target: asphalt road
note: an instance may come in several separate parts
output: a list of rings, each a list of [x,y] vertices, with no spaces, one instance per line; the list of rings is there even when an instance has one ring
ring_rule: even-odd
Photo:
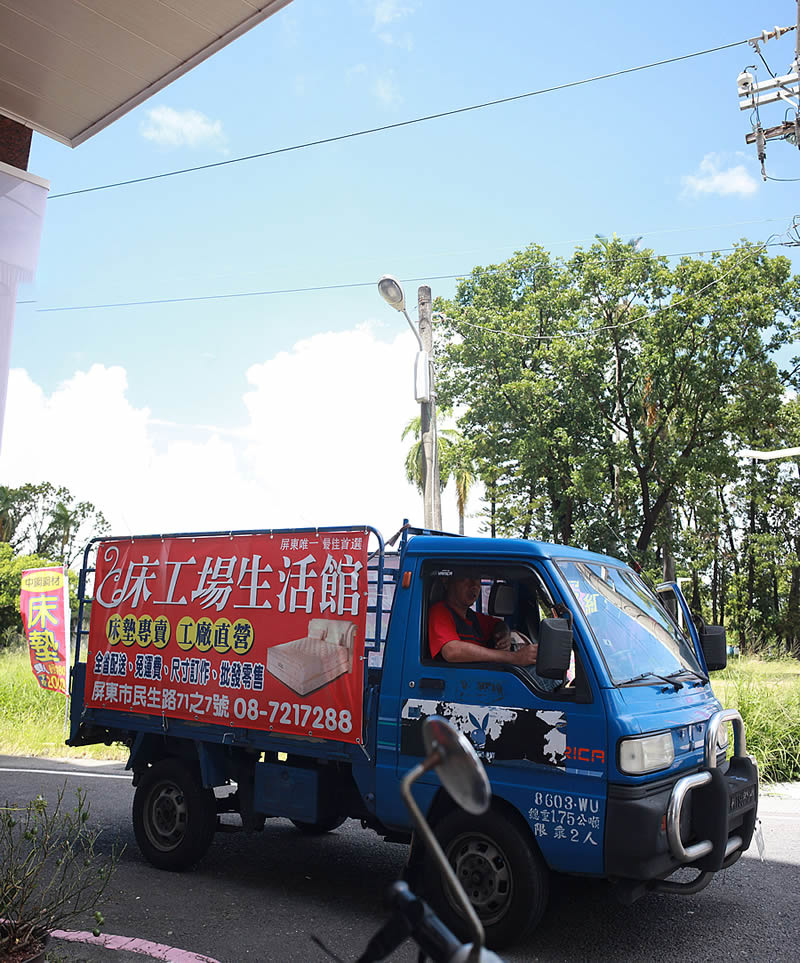
[[[104,933],[136,937],[198,953],[224,963],[244,961],[322,961],[329,958],[311,941],[313,933],[343,960],[355,960],[384,918],[380,899],[387,885],[401,874],[405,848],[386,844],[351,820],[326,837],[304,838],[288,821],[272,820],[261,835],[218,834],[208,855],[193,873],[175,874],[156,871],[141,857],[132,834],[130,815],[133,790],[121,764],[85,765],[0,755],[0,800],[21,803],[39,792],[49,797],[66,781],[69,793],[79,784],[89,791],[92,825],[103,828],[102,850],[115,840],[127,845],[104,907]],[[761,863],[755,849],[694,897],[648,895],[630,907],[617,903],[607,883],[556,877],[547,916],[526,944],[503,953],[505,961],[617,960],[621,961],[800,960],[800,790],[795,786],[791,798],[762,797],[761,809],[766,845],[766,861]],[[66,963],[105,961],[109,963],[142,963],[147,957],[54,940],[51,948]],[[407,945],[391,958],[398,961],[416,961],[416,952]],[[91,920],[74,924],[75,929],[91,929]]]

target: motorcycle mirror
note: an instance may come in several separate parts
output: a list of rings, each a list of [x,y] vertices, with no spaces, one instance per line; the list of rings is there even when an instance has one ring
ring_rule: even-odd
[[[422,733],[427,757],[426,764],[432,764],[444,787],[459,806],[471,814],[480,815],[488,809],[491,797],[491,788],[484,768],[470,742],[444,718],[430,715],[423,724]]]

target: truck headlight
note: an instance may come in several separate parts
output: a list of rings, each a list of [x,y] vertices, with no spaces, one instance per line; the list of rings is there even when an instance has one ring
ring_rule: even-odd
[[[619,767],[622,772],[633,775],[638,775],[663,769],[669,767],[674,759],[674,745],[671,731],[656,734],[624,739],[619,744]]]

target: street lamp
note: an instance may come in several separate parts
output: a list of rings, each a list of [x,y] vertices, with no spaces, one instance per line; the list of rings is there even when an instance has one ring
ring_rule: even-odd
[[[406,310],[404,291],[399,281],[391,275],[384,275],[378,282],[379,293],[388,304],[403,314],[416,338],[419,348],[415,361],[414,376],[414,386],[415,400],[421,404],[430,402],[432,377],[429,359],[430,347],[426,351],[420,332],[413,323]],[[422,327],[422,314],[420,314],[420,327]]]
[[[418,290],[418,305],[419,327],[415,327],[406,310],[404,291],[399,281],[391,275],[383,275],[378,282],[378,289],[381,296],[395,310],[402,312],[415,336],[419,347],[414,366],[414,397],[420,403],[421,429],[421,442],[423,454],[422,479],[424,514],[424,527],[441,531],[441,503],[439,485],[438,443],[436,427],[436,408],[433,367],[430,357],[432,350],[431,295],[430,286],[421,286]]]
[[[405,300],[404,291],[399,281],[391,275],[384,275],[378,282],[378,286],[379,292],[385,301],[397,310],[403,312],[410,326],[419,340],[419,335],[405,310]]]

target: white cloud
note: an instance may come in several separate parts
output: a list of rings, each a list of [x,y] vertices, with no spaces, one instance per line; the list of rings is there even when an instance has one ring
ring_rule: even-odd
[[[415,12],[415,5],[401,0],[378,0],[373,5],[373,23],[375,30],[384,27],[388,24],[399,21]]]
[[[347,80],[350,81],[359,76],[367,74],[367,68],[364,63],[360,63],[348,68],[346,74]]]
[[[682,176],[683,196],[696,196],[707,194],[751,196],[758,190],[758,182],[743,163],[722,169],[722,157],[714,152],[705,155],[700,164],[696,174]]]
[[[227,143],[220,121],[214,121],[199,111],[191,109],[181,111],[162,105],[147,110],[147,119],[140,124],[140,132],[144,138],[165,147],[194,147],[209,146],[223,151]]]
[[[348,523],[382,518],[388,526],[398,527],[402,520],[392,513],[413,510],[419,499],[404,479],[402,429],[417,410],[412,397],[412,367],[415,348],[411,335],[403,333],[390,342],[378,342],[370,325],[362,325],[349,332],[319,334],[297,343],[291,353],[282,353],[267,362],[251,366],[246,375],[252,389],[243,397],[250,416],[251,439],[246,454],[254,478],[280,479],[281,499],[292,498],[304,513],[301,521],[319,523],[317,507],[327,505],[329,514]]]
[[[348,84],[356,84],[364,90],[369,92],[385,106],[391,106],[402,103],[403,99],[396,82],[396,74],[392,69],[382,73],[372,70],[362,63],[348,69],[346,76]]]
[[[404,459],[408,442],[399,439],[405,425],[418,411],[412,396],[412,368],[416,345],[409,331],[385,342],[378,339],[372,325],[362,325],[348,332],[318,334],[247,370],[249,389],[244,396],[248,419],[239,429],[225,432],[212,426],[188,426],[178,434],[170,421],[153,417],[148,408],[136,408],[127,398],[127,376],[124,368],[97,365],[76,374],[49,395],[21,368],[10,373],[0,475],[6,485],[46,480],[67,486],[76,498],[91,500],[108,518],[114,534],[370,523],[389,536],[408,514],[414,524],[422,524],[421,496],[404,479]],[[447,491],[443,500],[444,528],[457,531],[454,497]],[[468,520],[468,531],[477,532],[479,523]]]
[[[411,51],[413,44],[412,33],[405,31],[395,32],[395,28],[401,21],[415,13],[417,5],[399,0],[378,0],[372,3],[373,29],[384,44],[399,46]]]
[[[373,91],[375,95],[384,105],[391,106],[401,103],[403,98],[400,94],[394,79],[394,72],[390,72],[376,78],[373,87]]]
[[[389,46],[395,46],[407,51],[412,51],[414,46],[412,36],[409,32],[397,33],[393,33],[387,30],[378,31],[378,38],[384,43]]]

